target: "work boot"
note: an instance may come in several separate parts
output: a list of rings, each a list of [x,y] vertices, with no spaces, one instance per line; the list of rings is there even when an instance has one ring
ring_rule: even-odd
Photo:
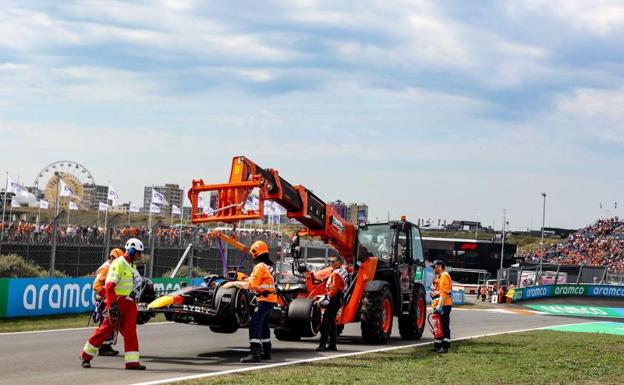
[[[272,345],[269,341],[268,343],[264,343],[262,344],[262,348],[261,359],[264,360],[271,360],[271,355]]]
[[[241,363],[257,363],[261,361],[261,345],[259,344],[255,344],[255,343],[251,345],[250,350],[251,350],[250,355],[249,355],[245,357],[240,360]]]
[[[444,354],[448,353],[448,349],[441,347],[443,348],[439,348],[436,352],[437,353]]]
[[[114,350],[111,345],[107,344],[106,344],[104,345],[103,345],[99,348],[98,353],[99,356],[115,356],[119,354],[119,351]]]
[[[329,351],[337,351],[337,348],[336,343],[330,343],[326,350]]]
[[[91,368],[91,365],[89,360],[85,360],[82,356],[80,356],[81,366],[83,368]]]
[[[316,348],[317,353],[318,352],[323,352],[328,350],[326,346],[323,344]]]
[[[125,370],[146,370],[146,366],[145,365],[137,364],[136,365],[128,366],[126,366]]]

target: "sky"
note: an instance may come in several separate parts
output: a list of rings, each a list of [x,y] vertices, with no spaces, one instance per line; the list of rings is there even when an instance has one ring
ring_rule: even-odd
[[[99,184],[112,183],[124,201],[142,202],[143,186],[173,182],[188,186],[195,177],[212,184],[227,181],[232,156],[245,155],[263,167],[276,169],[293,184],[303,184],[325,200],[367,202],[372,220],[405,215],[409,218],[476,219],[499,228],[505,208],[511,229],[540,228],[543,192],[547,193],[546,226],[581,227],[603,216],[624,215],[624,2],[563,0],[491,1],[211,1],[0,1],[0,170],[30,185],[43,166],[58,160],[72,160],[87,166]]]

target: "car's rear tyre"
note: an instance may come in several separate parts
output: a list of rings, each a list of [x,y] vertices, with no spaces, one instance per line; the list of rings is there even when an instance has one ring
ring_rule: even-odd
[[[319,308],[313,304],[315,302],[311,299],[306,299],[296,298],[288,305],[288,328],[302,337],[313,337],[317,335],[320,329],[321,321],[321,313]]]
[[[300,341],[301,339],[301,335],[289,329],[277,328],[279,329],[274,329],[274,334],[276,339],[282,341]]]
[[[235,333],[239,329],[238,325],[234,324],[230,324],[228,325],[210,325],[209,327],[212,332],[216,333],[227,334],[231,334]]]

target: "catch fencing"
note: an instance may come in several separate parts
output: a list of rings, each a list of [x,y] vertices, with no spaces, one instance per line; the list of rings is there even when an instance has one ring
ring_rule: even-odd
[[[505,285],[513,285],[517,288],[531,287],[536,286],[571,284],[618,285],[624,285],[624,276],[620,274],[610,273],[607,267],[602,267],[578,265],[564,265],[542,264],[541,269],[539,265],[527,265],[502,269],[498,273],[498,279]]]

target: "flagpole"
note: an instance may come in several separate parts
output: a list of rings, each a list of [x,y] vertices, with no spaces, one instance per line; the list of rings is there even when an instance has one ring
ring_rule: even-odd
[[[152,208],[154,193],[154,185],[152,185],[151,195],[150,199],[150,203],[148,209],[148,239],[151,245],[151,238],[152,236],[151,231],[152,225],[151,227],[152,221]],[[154,251],[149,251],[152,252]]]
[[[4,232],[5,212],[6,210],[6,203],[8,192],[8,176],[9,174],[7,170],[6,174],[4,195],[3,204],[2,223],[3,226],[1,227],[3,228],[2,235]]]
[[[106,207],[105,214],[105,220],[104,224],[105,232],[107,231],[107,225],[108,209],[110,208]]]
[[[60,176],[61,175],[58,175],[57,188],[56,210],[55,217],[58,216],[59,212],[60,200],[60,185],[62,180]]]
[[[99,223],[100,213],[99,206],[97,210],[97,215],[96,228],[100,229],[99,228]]]
[[[6,173],[5,186],[3,203],[2,218],[2,229],[0,229],[0,249],[1,251],[1,246],[4,238],[5,224],[5,217],[6,203],[8,192],[8,170]]]
[[[130,225],[131,207],[132,203],[130,202],[129,201],[128,212],[128,227],[132,227]]]
[[[9,223],[10,224],[12,223],[12,219],[13,203],[13,199],[12,199],[10,208]]]

